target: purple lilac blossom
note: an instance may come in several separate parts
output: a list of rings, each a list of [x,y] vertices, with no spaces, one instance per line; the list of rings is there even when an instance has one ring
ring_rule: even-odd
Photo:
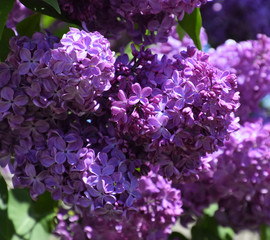
[[[186,34],[185,35],[181,41],[179,38],[179,36],[177,32],[176,27],[173,27],[171,32],[168,38],[167,42],[162,43],[158,43],[154,45],[151,45],[150,48],[153,53],[158,54],[160,58],[165,54],[168,58],[173,59],[173,56],[180,53],[180,52],[184,50],[189,46],[195,46],[191,38]],[[201,28],[200,37],[201,42],[203,50],[203,51],[207,48],[208,42],[207,35],[204,28]]]
[[[6,23],[6,27],[11,29],[16,33],[17,33],[16,29],[16,25],[20,22],[24,20],[26,18],[34,13],[33,11],[27,8],[18,0],[16,0],[13,7],[12,11],[9,13],[8,18]]]
[[[137,43],[144,42],[148,44],[155,42],[165,42],[170,32],[172,26],[176,25],[175,17],[176,18],[181,21],[185,12],[189,14],[193,11],[195,7],[199,7],[207,2],[206,0],[194,0],[190,1],[178,0],[163,1],[165,0],[154,1],[150,0],[144,1],[116,0],[89,1],[85,0],[79,3],[73,0],[66,1],[60,0],[59,4],[62,11],[66,16],[72,20],[76,20],[83,23],[90,31],[98,31],[108,38],[116,38],[124,29],[132,39]]]
[[[24,37],[16,37],[11,39],[10,44],[11,50],[5,62],[1,64],[2,85],[0,89],[1,136],[8,131],[8,136],[1,139],[1,156],[0,166],[5,167],[8,163],[13,173],[13,183],[15,187],[29,188],[31,196],[34,200],[46,190],[50,192],[54,200],[62,200],[79,211],[85,208],[92,211],[96,209],[102,210],[107,203],[114,206],[114,210],[122,213],[133,206],[133,201],[139,198],[138,186],[136,168],[143,166],[137,156],[132,153],[133,149],[125,145],[124,141],[120,142],[115,141],[114,134],[112,130],[105,127],[109,125],[110,111],[104,112],[100,109],[96,117],[85,102],[99,99],[102,106],[106,106],[106,99],[101,97],[102,93],[110,88],[110,81],[114,73],[114,59],[113,54],[109,49],[109,42],[98,33],[90,33],[72,29],[62,39],[59,44],[57,38],[47,34],[35,33],[32,38]],[[68,90],[78,91],[81,95],[75,93],[68,98],[66,97]],[[88,62],[85,68],[84,61]],[[10,161],[12,157],[15,161]]]
[[[269,204],[270,193],[269,182],[269,171],[270,167],[269,163],[270,157],[269,151],[270,145],[270,128],[269,124],[263,125],[261,120],[255,123],[246,123],[240,130],[233,134],[228,142],[226,142],[223,152],[218,158],[217,168],[213,177],[215,186],[221,193],[218,200],[219,208],[215,215],[218,221],[223,225],[232,226],[235,230],[250,229],[258,229],[261,225],[270,223],[269,215],[270,211]]]
[[[201,7],[201,11],[203,22],[203,26],[209,36],[209,43],[214,47],[224,43],[228,39],[233,39],[237,41],[242,41],[251,39],[255,39],[257,34],[260,33],[268,35],[270,34],[269,24],[270,18],[269,12],[270,10],[270,2],[263,0],[215,0]]]
[[[97,96],[108,90],[111,86],[110,82],[114,76],[114,53],[109,49],[110,45],[107,39],[97,32],[89,33],[73,28],[71,28],[69,32],[63,36],[59,44],[55,46],[51,53],[51,59],[49,63],[49,66],[52,71],[52,84],[56,84],[60,90],[60,107],[56,110],[61,111],[61,108],[66,108],[78,115],[82,115],[86,112],[98,110],[99,104],[96,100]]]
[[[133,144],[143,147],[148,156],[145,160],[160,165],[160,172],[163,176],[180,178],[186,176],[193,176],[202,165],[201,157],[216,150],[218,146],[222,146],[223,142],[227,136],[238,128],[237,119],[233,115],[239,105],[239,96],[235,90],[237,85],[235,76],[212,67],[207,61],[207,55],[191,47],[175,56],[175,60],[167,59],[165,55],[161,60],[148,49],[145,51],[143,47],[138,51],[133,49],[133,58],[130,62],[124,54],[115,61],[116,75],[112,89],[108,92],[111,103],[112,116],[111,120],[115,123],[116,135],[121,139],[125,139]]]
[[[270,157],[269,151],[270,143],[270,124],[263,124],[261,119],[256,122],[252,123],[246,122],[239,130],[232,134],[220,151],[212,155],[208,155],[212,166],[212,173],[205,175],[202,180],[195,183],[182,185],[183,201],[183,209],[187,212],[187,216],[193,214],[201,216],[203,208],[214,202],[218,203],[219,208],[215,213],[215,217],[220,224],[231,227],[236,231],[247,229],[252,230],[258,230],[262,224],[270,224],[269,211],[270,213],[269,202],[270,197],[269,172],[270,167],[269,163]]]
[[[110,81],[114,76],[114,53],[109,48],[110,44],[104,37],[97,32],[93,33],[89,33],[72,28],[69,32],[63,36],[60,43],[53,45],[57,38],[49,34],[35,33],[31,39],[27,37],[15,38],[11,38],[11,52],[8,57],[6,62],[0,64],[0,76],[2,76],[1,87],[5,86],[12,77],[16,82],[21,78],[25,79],[21,84],[26,86],[25,91],[35,106],[43,108],[51,108],[55,113],[60,114],[70,111],[80,116],[88,112],[93,112],[98,110],[99,104],[95,99],[110,88]],[[2,112],[6,109],[8,103],[14,96],[22,100],[22,93],[16,93],[7,95],[1,100]],[[23,111],[23,102],[18,106],[18,101],[14,101],[13,109]],[[18,71],[11,71],[16,68]],[[8,88],[4,88],[6,93]]]
[[[236,75],[238,84],[238,90],[240,93],[240,107],[237,112],[237,114],[242,122],[246,121],[250,118],[252,113],[259,111],[259,103],[266,94],[270,92],[270,38],[264,35],[259,34],[256,40],[245,41],[237,43],[233,40],[229,40],[223,45],[219,46],[216,50],[212,49],[209,52],[210,55],[209,62],[216,67],[223,71],[227,70]]]
[[[139,181],[138,185],[138,189],[141,195],[140,199],[135,201],[134,204],[135,209],[127,214],[125,218],[120,221],[116,221],[113,219],[107,219],[101,216],[105,214],[109,216],[108,212],[111,212],[113,208],[111,204],[107,204],[105,209],[99,212],[97,216],[93,216],[88,212],[83,212],[82,216],[69,214],[69,210],[61,209],[57,216],[58,223],[55,230],[55,234],[61,237],[60,240],[75,240],[92,239],[101,240],[110,239],[114,240],[121,239],[125,240],[129,239],[140,240],[144,239],[161,240],[165,240],[171,232],[170,226],[175,223],[177,218],[182,212],[181,191],[171,187],[171,183],[159,175],[154,170],[147,176],[142,177]],[[106,229],[104,231],[104,225],[106,225]]]

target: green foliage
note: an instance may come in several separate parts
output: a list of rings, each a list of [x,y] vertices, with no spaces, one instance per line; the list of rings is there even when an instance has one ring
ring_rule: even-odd
[[[52,200],[50,194],[47,192],[39,197],[38,201],[33,201],[29,195],[29,191],[22,189],[14,189],[7,192],[7,187],[5,182],[3,178],[0,178],[0,239],[3,240],[47,240],[50,238],[52,229],[52,220],[55,215],[54,209],[57,205],[57,202]]]
[[[55,202],[51,198],[49,193],[46,193],[39,197],[38,201],[34,202],[29,196],[29,192],[23,189],[16,189],[9,192],[8,210],[8,214],[9,218],[13,222],[16,234],[26,239],[33,240],[38,238],[40,240],[45,240],[49,238],[51,232],[49,221],[51,221],[53,216],[53,210],[55,206]]]
[[[179,26],[188,34],[193,41],[196,47],[200,50],[202,49],[200,38],[200,30],[202,25],[202,21],[200,12],[199,8],[195,8],[193,12],[189,15],[186,13],[185,12],[184,18],[180,21],[178,21]],[[179,35],[179,31],[178,30],[179,38],[181,39],[183,38],[182,35],[182,30]]]
[[[8,15],[12,9],[14,4],[15,0],[1,0],[0,3],[0,39],[1,39],[3,32],[8,16]]]
[[[56,19],[52,17],[46,15],[42,15],[41,18],[41,26],[44,28],[48,28],[54,23]]]
[[[218,211],[218,204],[216,203],[212,203],[214,204],[211,204],[208,208],[204,209],[204,214],[209,215],[207,216],[213,217],[216,211],[217,209]]]
[[[8,217],[7,206],[8,208],[8,192],[6,183],[4,179],[0,176],[0,230],[1,228],[0,235],[0,239],[3,240],[10,240],[12,236],[14,233],[14,228],[13,224]]]
[[[61,11],[58,3],[57,0],[42,0],[51,6],[55,9],[57,13],[61,14]]]
[[[29,36],[31,37],[35,32],[39,32],[40,30],[40,14],[35,14],[29,17],[28,17],[22,21],[17,24],[16,29],[19,35],[22,36]]]
[[[60,19],[64,21],[68,21],[65,17],[61,15],[61,14],[57,0],[20,0],[22,4],[23,4],[28,8],[36,12],[43,14],[48,15],[55,18]]]
[[[262,225],[260,231],[260,239],[263,240],[269,240],[270,238],[270,226],[264,225]]]
[[[168,240],[188,240],[184,235],[178,232],[171,232],[173,233],[169,236]]]
[[[205,214],[202,218],[197,221],[195,226],[193,226],[191,230],[192,236],[192,240],[232,240],[233,238],[234,233],[232,229],[230,228],[223,227],[218,225],[214,217]]]
[[[185,32],[183,28],[178,24],[177,26],[176,24],[176,30],[178,34],[180,40],[182,41],[185,35]]]
[[[1,39],[0,40],[0,61],[4,61],[5,60],[7,56],[10,51],[9,46],[9,41],[12,36],[15,36],[14,32],[12,30],[5,27],[3,31],[3,34]]]

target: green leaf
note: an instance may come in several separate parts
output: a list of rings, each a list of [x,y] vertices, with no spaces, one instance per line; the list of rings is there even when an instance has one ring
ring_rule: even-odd
[[[218,236],[223,240],[232,240],[234,236],[234,232],[232,228],[220,226],[217,227],[218,232]]]
[[[31,231],[35,224],[35,219],[30,216],[28,212],[30,207],[30,203],[29,194],[28,192],[22,189],[14,189],[16,190],[9,191],[8,212],[8,216],[12,221],[14,225],[16,233],[19,235],[25,235],[29,232]]]
[[[192,240],[232,240],[233,238],[234,233],[232,229],[230,228],[226,228],[218,225],[214,217],[211,217],[207,215],[204,215],[203,218],[199,219],[198,220],[195,226],[192,227],[191,232],[192,236]]]
[[[20,0],[20,2],[26,6],[28,8],[36,12],[53,17],[54,18],[59,19],[65,22],[72,22],[65,17],[66,16],[61,15],[61,13],[58,5],[57,0]],[[79,25],[81,24],[77,21],[74,21],[75,24]]]
[[[12,222],[8,217],[8,215],[7,210],[0,210],[0,230],[1,228],[0,235],[0,239],[3,240],[10,240],[14,234],[15,232],[14,226]]]
[[[260,229],[260,240],[269,240],[270,238],[270,226],[264,225],[262,225]]]
[[[46,15],[42,15],[41,20],[41,22],[42,28],[46,28],[46,29],[50,27],[55,21],[56,19]]]
[[[1,228],[0,235],[0,239],[3,240],[10,240],[12,236],[14,233],[14,228],[13,224],[8,217],[7,209],[8,197],[8,192],[6,183],[4,179],[0,175],[0,230]]]
[[[0,210],[4,210],[7,209],[8,196],[8,192],[6,183],[3,177],[2,178],[0,174]]]
[[[29,191],[22,189],[15,189],[10,191],[8,195],[9,198],[8,203],[8,218],[13,222],[15,231],[17,236],[13,238],[15,239],[19,238],[30,240],[37,240],[35,239],[44,240],[48,240],[50,235],[51,227],[51,223],[54,216],[54,209],[57,203],[57,202],[52,200],[49,193],[45,193],[44,195],[40,196],[36,202],[31,199],[29,195]]]
[[[15,0],[1,0],[0,3],[0,39],[1,39],[3,32],[8,16],[8,15],[12,9],[14,4]]]
[[[169,240],[188,240],[188,238],[187,238],[182,234],[178,232],[172,232],[172,235],[171,233],[168,239]]]
[[[28,17],[22,21],[17,24],[16,29],[19,35],[22,36],[27,36],[31,37],[34,33],[40,31],[40,14],[35,14],[29,17]]]
[[[184,18],[180,21],[178,21],[178,22],[180,26],[190,37],[193,41],[196,47],[200,50],[202,49],[201,45],[200,36],[200,30],[202,25],[202,21],[200,12],[199,8],[195,8],[193,12],[189,15],[186,13],[185,12]]]
[[[15,36],[14,32],[12,30],[5,27],[3,33],[2,38],[0,40],[0,61],[4,61],[5,60],[7,56],[10,51],[9,46],[9,41],[12,36]]]
[[[57,13],[61,14],[61,11],[58,3],[57,0],[45,0],[43,1],[47,3],[55,9]]]
[[[185,32],[183,28],[178,24],[177,26],[176,24],[176,29],[180,40],[182,41],[185,35]]]
[[[28,213],[36,219],[40,219],[46,217],[46,216],[51,214],[54,213],[54,208],[57,207],[58,203],[59,202],[55,201],[51,198],[51,194],[49,192],[45,192],[43,195],[39,196],[38,200],[39,201],[35,202],[31,199],[31,206]]]
[[[22,4],[23,4],[28,8],[36,12],[51,16],[56,18],[61,19],[62,17],[52,5],[42,0],[20,0]]]
[[[209,207],[208,206],[205,210],[204,208],[204,214],[205,214],[211,217],[214,216],[215,213],[218,209],[218,204],[216,203],[211,204]]]

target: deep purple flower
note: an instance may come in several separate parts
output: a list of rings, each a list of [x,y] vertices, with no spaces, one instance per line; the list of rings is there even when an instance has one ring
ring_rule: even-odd
[[[71,165],[75,164],[78,160],[77,157],[76,152],[82,147],[83,143],[81,139],[78,136],[70,134],[71,135],[67,135],[62,138],[59,136],[55,136],[49,139],[48,142],[50,147],[54,147],[55,151],[54,155],[55,159],[55,161],[59,164],[63,164],[67,159],[67,162]]]
[[[11,76],[11,69],[9,65],[3,62],[1,62],[0,65],[0,80],[1,78],[0,86],[1,88],[7,84],[10,80]]]
[[[134,105],[138,103],[139,102],[144,105],[146,105],[148,104],[148,100],[147,97],[151,94],[152,90],[150,87],[146,87],[142,89],[140,85],[141,84],[136,83],[132,85],[132,91],[137,95],[135,96],[131,96],[128,101],[130,103],[128,104]]]
[[[161,136],[165,138],[166,139],[170,139],[171,135],[170,132],[164,127],[166,126],[169,119],[167,116],[162,116],[158,118],[152,117],[148,118],[148,123],[155,128],[155,129],[152,136],[153,139],[157,139]]]
[[[179,178],[190,175],[191,179],[204,162],[199,159],[206,154],[217,150],[217,146],[221,146],[228,135],[238,128],[237,123],[238,119],[234,117],[234,113],[239,106],[239,96],[236,90],[237,85],[235,76],[212,67],[208,62],[208,55],[191,47],[175,56],[174,60],[169,59],[165,56],[160,59],[149,50],[141,47],[140,52],[133,48],[133,58],[128,65],[124,56],[117,61],[115,84],[109,92],[109,99],[111,103],[112,120],[115,124],[117,136],[123,136],[131,143],[142,147],[148,155],[144,161],[149,161],[154,164],[161,165],[160,172],[166,176]],[[166,164],[163,164],[160,155],[167,156]],[[118,62],[123,59],[122,65]]]
[[[176,99],[177,99],[174,106],[176,109],[181,110],[185,105],[186,104],[192,104],[194,100],[193,98],[194,92],[194,86],[191,82],[187,81],[184,86],[185,87],[179,86],[174,87],[173,91]]]
[[[112,178],[111,181],[108,181],[105,186],[105,192],[108,193],[113,192],[117,193],[121,193],[125,191],[123,180],[123,174],[120,172],[115,172],[112,174]]]
[[[28,103],[28,99],[26,95],[22,95],[22,94],[16,96],[13,89],[9,87],[5,87],[1,89],[1,95],[0,108],[0,112],[8,112],[11,107],[15,113],[19,113],[21,111],[22,107],[26,105]]]
[[[76,215],[76,217],[69,215],[67,210],[61,209],[57,216],[58,223],[55,232],[58,236],[72,238],[71,237],[81,232],[80,239],[83,239],[82,235],[87,239],[96,238],[117,240],[118,239],[130,239],[134,240],[153,239],[158,239],[165,240],[171,232],[170,225],[175,223],[178,215],[182,214],[182,209],[181,194],[179,190],[172,188],[170,182],[157,175],[155,170],[147,176],[143,177],[139,182],[139,191],[141,195],[140,199],[134,201],[134,205],[137,210],[127,212],[127,216],[122,217],[120,212],[114,209],[113,205],[107,203],[104,207],[100,207],[95,210],[96,215],[94,216],[87,211],[84,211],[80,218]],[[106,231],[104,231],[104,225],[106,225]]]
[[[52,50],[52,56],[49,62],[49,68],[53,70],[54,80],[61,89],[59,93],[59,101],[64,101],[59,108],[55,109],[57,111],[61,110],[65,111],[68,109],[78,115],[82,115],[90,111],[97,111],[99,107],[99,103],[95,100],[105,91],[108,91],[111,86],[110,82],[114,75],[114,52],[111,51],[109,42],[100,33],[96,32],[90,33],[73,28],[71,28],[69,32],[62,37],[60,44],[56,45],[54,50]]]
[[[62,13],[72,20],[76,20],[82,23],[85,27],[91,31],[98,31],[107,37],[117,39],[121,33],[125,36],[131,37],[135,42],[139,43],[144,42],[148,44],[155,42],[164,42],[166,41],[171,29],[176,23],[175,18],[181,21],[186,11],[189,14],[196,8],[206,3],[206,0],[183,1],[179,0],[175,1],[172,0],[168,1],[158,0],[160,1],[141,1],[113,0],[107,0],[88,2],[84,2],[77,4],[70,0],[66,1],[61,0],[59,3]],[[80,48],[86,48],[90,40],[86,40],[85,42],[80,44]]]
[[[237,231],[245,229],[259,229],[262,224],[269,224],[270,219],[268,214],[269,210],[269,164],[270,154],[269,150],[270,138],[270,129],[269,124],[263,125],[262,120],[252,123],[246,122],[239,130],[231,134],[230,138],[226,141],[223,147],[217,152],[207,156],[211,171],[202,173],[198,182],[182,185],[184,209],[190,214],[201,215],[204,208],[214,202],[218,203],[219,207],[215,214],[217,221],[223,225],[229,226]]]
[[[8,18],[6,23],[6,27],[12,29],[16,34],[16,25],[20,22],[24,20],[26,18],[34,13],[34,12],[27,8],[18,0],[16,0],[13,6],[13,8],[11,12],[9,13]]]
[[[88,181],[87,179],[87,184],[91,185],[96,184],[103,179],[105,182],[106,183],[111,181],[110,175],[111,175],[114,173],[115,167],[107,162],[108,159],[107,154],[103,153],[100,153],[98,156],[100,160],[101,165],[94,163],[89,167],[90,172],[93,173],[93,174]]]
[[[25,170],[26,176],[21,178],[20,181],[21,183],[27,187],[33,185],[32,191],[31,196],[32,194],[32,197],[40,195],[44,193],[45,191],[45,186],[42,182],[48,175],[49,174],[45,171],[40,172],[37,176],[36,170],[34,165],[28,164],[27,164],[25,168]]]
[[[33,56],[31,56],[31,52],[27,49],[26,48],[22,48],[20,51],[20,57],[22,62],[21,62],[19,66],[18,71],[20,75],[24,75],[28,73],[31,69],[32,74],[38,65],[40,60],[42,57],[44,53],[44,51],[40,49],[36,50],[33,54]]]
[[[90,196],[94,198],[94,202],[96,207],[98,206],[100,207],[104,206],[104,204],[108,203],[113,204],[116,202],[116,198],[112,195],[106,194],[105,182],[104,180],[100,180],[99,182],[98,180],[96,187],[98,188],[96,189],[90,186],[88,187],[87,192]]]

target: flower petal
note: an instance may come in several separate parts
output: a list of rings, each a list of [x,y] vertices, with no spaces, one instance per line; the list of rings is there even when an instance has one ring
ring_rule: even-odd
[[[65,162],[66,161],[66,157],[65,153],[61,152],[57,152],[57,154],[55,156],[55,161],[59,164],[61,164]]]
[[[14,94],[14,92],[12,88],[8,87],[4,87],[1,91],[1,97],[6,100],[13,100]]]
[[[136,84],[132,84],[132,91],[138,96],[142,95],[141,94],[141,87],[139,83],[134,83]]]

